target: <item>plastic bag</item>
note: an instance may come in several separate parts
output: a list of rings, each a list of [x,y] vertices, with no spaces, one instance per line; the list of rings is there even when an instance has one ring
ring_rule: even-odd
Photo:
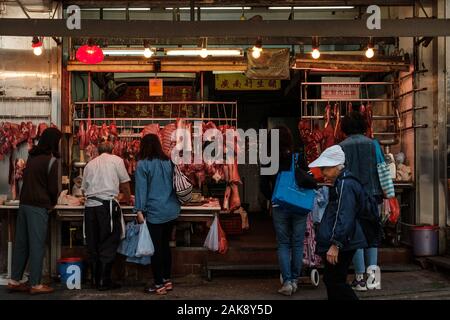
[[[400,216],[400,206],[396,197],[388,198],[390,209],[389,221],[394,224],[396,224]]]
[[[220,222],[217,222],[218,230],[218,238],[219,246],[218,251],[220,254],[224,254],[227,252],[228,248],[228,243],[226,237],[226,235],[220,224]]]
[[[154,253],[154,248],[152,240],[146,223],[145,222],[141,224],[140,223],[139,238],[139,239],[135,255],[137,257],[148,256],[152,256]]]
[[[208,248],[210,250],[215,252],[219,250],[219,239],[218,224],[218,220],[217,215],[214,219],[204,243],[204,247]]]
[[[139,238],[140,225],[135,222],[136,221],[132,221],[126,224],[126,234],[125,238],[121,241],[119,246],[117,252],[128,257],[135,257],[135,254],[137,249]]]

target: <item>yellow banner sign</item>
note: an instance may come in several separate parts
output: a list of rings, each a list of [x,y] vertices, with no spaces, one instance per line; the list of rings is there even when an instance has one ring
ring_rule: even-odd
[[[238,91],[261,90],[277,90],[281,89],[281,80],[253,80],[248,78],[242,74],[216,74],[215,77],[215,86],[216,90]]]

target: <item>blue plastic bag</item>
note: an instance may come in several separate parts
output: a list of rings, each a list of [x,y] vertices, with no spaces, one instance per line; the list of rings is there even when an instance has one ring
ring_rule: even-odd
[[[325,186],[320,188],[316,191],[316,196],[314,202],[312,212],[312,219],[314,223],[320,223],[322,219],[324,213],[329,200],[329,187]]]
[[[125,238],[121,242],[117,252],[127,257],[126,261],[129,262],[144,265],[149,265],[151,262],[151,256],[149,255],[138,257],[137,258],[136,253],[138,246],[140,231],[145,223],[141,225],[135,221],[131,221],[126,226],[126,234]]]
[[[298,157],[298,154],[293,154],[292,159],[291,167],[290,171],[282,171],[278,173],[272,197],[272,203],[279,205],[284,209],[296,213],[303,214],[307,214],[312,211],[315,195],[315,190],[312,189],[298,188],[295,177],[295,163]]]
[[[145,222],[141,224],[140,225],[139,238],[137,247],[135,255],[136,257],[151,256],[154,254],[154,248],[152,240],[146,223]]]
[[[122,240],[118,248],[117,252],[128,257],[134,257],[137,249],[139,237],[140,226],[136,221],[132,221],[132,222],[127,223],[126,228],[125,238]]]

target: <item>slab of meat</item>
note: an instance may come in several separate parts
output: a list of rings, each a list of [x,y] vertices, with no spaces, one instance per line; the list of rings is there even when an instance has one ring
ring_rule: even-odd
[[[109,133],[114,136],[116,137],[118,136],[118,132],[117,127],[115,122],[112,122],[109,127]]]
[[[84,150],[86,148],[87,144],[86,137],[86,133],[85,122],[83,121],[81,121],[79,125],[79,129],[77,135],[79,143],[79,146],[80,150]]]
[[[213,141],[217,135],[218,132],[215,132],[215,130],[217,130],[216,124],[210,121],[203,126],[203,131],[204,135],[203,137],[205,141]]]
[[[102,142],[103,141],[108,141],[109,133],[109,127],[105,124],[107,123],[103,123],[99,131],[99,136]]]
[[[231,212],[240,208],[241,206],[241,202],[239,194],[238,185],[234,183],[231,183],[230,187],[231,189],[231,193],[229,203],[229,209]]]
[[[336,118],[335,131],[335,135],[334,133],[335,138],[335,142],[338,143],[345,139],[345,137],[341,129],[341,115],[340,106],[337,104],[335,104],[334,109],[334,113]]]
[[[160,131],[160,135],[162,144],[162,146],[164,153],[168,156],[170,156],[172,150],[176,143],[175,132],[176,128],[176,124],[174,123],[170,123],[162,128]]]
[[[322,150],[324,150],[334,145],[335,144],[334,129],[331,120],[332,115],[330,114],[332,113],[331,109],[331,105],[327,104],[325,111],[325,122],[324,129],[322,133],[323,137],[322,144]]]
[[[233,164],[229,165],[227,165],[229,169],[228,171],[230,176],[229,177],[229,181],[233,183],[240,184],[242,183],[239,174],[238,169],[238,165],[236,159]]]
[[[371,103],[370,102],[367,104],[366,111],[366,117],[368,130],[367,131],[367,136],[372,139],[374,138],[373,123],[373,111]]]
[[[96,146],[94,144],[90,143],[85,149],[86,161],[88,162],[93,159],[97,157],[98,155],[98,150]]]
[[[37,134],[36,138],[39,139],[42,134],[44,130],[48,128],[48,125],[45,123],[41,123],[38,125]]]
[[[231,190],[231,186],[227,184],[224,196],[223,205],[222,204],[223,209],[228,211],[230,208],[230,204]]]
[[[88,138],[86,142],[89,144],[97,145],[99,141],[99,132],[98,127],[94,124],[92,124],[88,126],[87,134]]]
[[[320,153],[316,143],[314,139],[313,139],[310,121],[305,119],[303,119],[299,122],[298,127],[300,134],[300,136],[304,145],[305,154],[308,164],[310,163],[319,157]]]
[[[148,134],[154,134],[158,136],[159,137],[160,126],[159,123],[155,123],[157,124],[150,124],[145,126],[141,132],[141,137],[143,137]]]

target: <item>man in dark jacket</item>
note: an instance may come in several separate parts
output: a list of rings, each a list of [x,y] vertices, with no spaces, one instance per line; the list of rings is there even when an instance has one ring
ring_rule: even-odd
[[[367,247],[367,243],[362,229],[357,219],[359,208],[364,202],[364,194],[361,184],[355,179],[351,179],[352,174],[344,169],[345,155],[341,147],[337,145],[324,150],[320,157],[309,165],[310,168],[319,167],[326,182],[330,185],[329,200],[316,237],[317,244],[316,249],[318,254],[322,255],[326,255],[324,274],[324,281],[327,288],[328,300],[356,300],[358,299],[350,286],[346,281],[349,267],[356,250]]]

